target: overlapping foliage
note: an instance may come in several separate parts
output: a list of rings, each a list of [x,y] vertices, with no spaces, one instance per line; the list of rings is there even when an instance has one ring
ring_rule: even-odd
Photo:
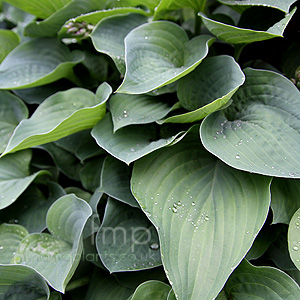
[[[141,300],[234,300],[255,299],[296,300],[300,298],[300,91],[300,55],[298,2],[294,0],[146,0],[38,0],[0,0],[0,253],[0,299]]]

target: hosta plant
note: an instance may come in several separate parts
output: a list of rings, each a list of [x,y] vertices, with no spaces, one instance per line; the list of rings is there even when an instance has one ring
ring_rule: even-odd
[[[300,92],[299,2],[294,0],[91,0],[0,0],[0,299],[57,300],[61,299],[84,300],[244,300],[249,299],[300,300]]]

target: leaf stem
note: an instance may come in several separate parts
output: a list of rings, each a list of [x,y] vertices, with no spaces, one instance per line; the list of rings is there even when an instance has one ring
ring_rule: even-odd
[[[90,280],[89,276],[84,276],[86,277],[83,277],[70,283],[66,288],[66,292],[68,292],[80,287],[84,286],[88,284]]]

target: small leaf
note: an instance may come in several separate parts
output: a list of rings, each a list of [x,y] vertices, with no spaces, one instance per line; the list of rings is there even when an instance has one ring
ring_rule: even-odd
[[[127,165],[117,159],[110,156],[107,156],[104,162],[102,169],[100,183],[100,190],[110,196],[122,202],[134,207],[139,207],[139,206],[132,194],[130,189],[130,185],[131,171]]]
[[[218,38],[228,43],[237,44],[246,44],[255,42],[262,41],[277,37],[283,37],[283,33],[286,27],[293,16],[296,10],[295,8],[291,13],[287,13],[283,19],[272,26],[268,30],[264,31],[241,28],[223,23],[214,20],[207,17],[203,14],[199,13],[205,26],[206,26],[208,30]]]
[[[246,81],[244,85],[233,95],[233,103],[226,109],[221,112],[216,112],[206,117],[201,125],[200,132],[202,142],[206,149],[231,166],[238,169],[276,177],[296,178],[300,178],[300,146],[298,142],[300,137],[300,116],[297,111],[300,111],[300,93],[290,80],[274,72],[269,71],[249,69],[245,69]]]
[[[81,168],[80,175],[80,179],[82,184],[85,189],[94,192],[99,187],[100,183],[100,177],[101,175],[104,158],[105,157],[97,157],[90,160]]]
[[[12,154],[9,155],[0,159],[0,210],[8,206],[14,202],[25,190],[38,176],[49,173],[45,171],[40,171],[31,175],[29,171],[29,166],[31,158],[31,150],[27,150]]]
[[[34,185],[28,187],[25,191],[19,198],[19,200],[8,207],[0,211],[0,220],[11,223],[14,222],[19,224],[23,226],[31,233],[41,232],[46,229],[46,216],[49,208],[57,199],[65,194],[64,190],[56,183],[52,182],[48,182],[48,197],[47,199],[41,190]]]
[[[82,166],[77,158],[71,153],[67,151],[62,148],[57,146],[53,143],[49,143],[39,146],[35,148],[41,149],[47,151],[53,160],[57,169],[70,178],[79,181],[80,179],[80,173]]]
[[[99,22],[93,31],[91,36],[95,49],[100,52],[108,55],[112,58],[121,74],[125,74],[125,47],[124,40],[127,35],[130,31],[138,26],[147,22],[147,18],[145,15],[134,13],[123,15],[112,15],[112,12],[118,12],[118,10],[107,11],[113,16],[104,19]]]
[[[64,6],[55,12],[50,16],[46,19],[42,21],[34,21],[30,23],[25,27],[24,32],[25,35],[30,36],[39,37],[37,36],[46,37],[56,36],[58,32],[65,22],[74,16],[76,16],[103,8],[103,1],[91,0],[88,1],[84,0],[73,0],[68,3]]]
[[[20,37],[14,32],[10,30],[0,29],[0,42],[1,46],[0,51],[0,64],[7,55],[11,51],[18,45],[20,41]]]
[[[162,18],[165,14],[171,11],[174,11],[183,8],[191,8],[196,12],[202,11],[206,3],[206,0],[161,0],[155,11],[154,16],[154,20],[158,20]]]
[[[16,251],[21,240],[29,234],[27,230],[22,226],[14,224],[8,224],[4,223],[0,225],[0,263],[3,264],[9,264],[14,256],[14,252]]]
[[[122,84],[116,92],[132,94],[139,94],[148,92],[174,82],[194,70],[201,62],[208,52],[208,48],[214,40],[212,37],[205,35],[198,36],[189,41],[188,37],[183,28],[174,23],[166,21],[156,21],[139,26],[132,31],[125,37],[125,55],[126,71],[124,80]]]
[[[26,12],[34,15],[40,18],[47,18],[57,10],[61,8],[69,2],[72,0],[4,0],[8,3],[19,8],[20,9]]]
[[[84,59],[82,55],[79,51],[70,52],[69,49],[55,38],[35,38],[22,43],[15,48],[5,57],[0,66],[0,89],[11,89],[26,88],[38,86],[53,82],[61,78],[73,78],[73,72],[72,68]]]
[[[0,154],[4,151],[10,138],[19,122],[23,119],[28,118],[28,110],[26,106],[20,99],[7,91],[0,91]]]
[[[131,299],[129,300],[141,300],[139,299],[148,300],[157,300],[166,299],[170,291],[170,286],[162,282],[153,280],[151,281],[147,281],[141,284],[135,291]]]
[[[88,287],[87,293],[84,300],[93,300],[97,299],[106,300],[127,300],[129,296],[133,293],[133,289],[125,286],[119,283],[115,277],[102,270],[99,268],[95,268],[92,276],[91,281]]]
[[[246,0],[217,0],[220,2],[226,5],[239,6],[245,6],[245,8],[249,7],[250,6],[260,6],[276,8],[285,12],[288,13],[291,6],[297,0],[250,0],[252,1]]]
[[[295,300],[300,298],[300,291],[299,287],[290,277],[280,270],[270,267],[257,267],[252,265],[245,260],[244,260],[230,277],[225,287],[226,293],[231,297],[230,299],[242,300],[247,299],[261,299],[284,300]]]
[[[141,126],[128,126],[119,130],[115,133],[113,133],[113,125],[110,113],[107,113],[105,117],[101,121],[96,124],[91,133],[99,146],[118,159],[128,164],[160,148],[168,145],[175,141],[187,132],[184,131],[167,133],[166,137],[158,137],[157,130],[157,126],[154,124]]]
[[[151,123],[160,119],[167,115],[173,108],[171,104],[166,101],[163,97],[155,97],[147,95],[136,95],[116,94],[111,97],[110,102],[110,110],[112,115],[112,119],[114,126],[114,132],[123,127],[134,124],[144,124]]]
[[[300,206],[300,189],[299,180],[283,179],[277,178],[272,179],[271,192],[272,197],[271,200],[271,206],[273,214],[273,224],[282,223],[289,224],[292,217],[297,210]]]
[[[291,220],[289,225],[288,236],[288,244],[290,256],[292,260],[296,267],[300,270],[300,209],[298,209],[293,216]]]
[[[103,92],[100,97],[100,99],[88,90],[80,88],[75,88],[65,91],[56,93],[48,98],[39,106],[31,117],[22,121],[15,130],[9,142],[7,147],[2,155],[35,146],[50,142],[79,131],[93,127],[105,114],[106,108],[105,102],[108,98],[111,92],[111,87],[105,83],[103,85]]]
[[[265,221],[269,210],[270,194],[269,190],[270,178],[239,171],[229,167],[208,153],[201,145],[196,134],[190,133],[179,143],[171,147],[167,147],[156,151],[137,161],[134,165],[131,186],[134,195],[137,199],[145,213],[158,230],[163,264],[168,278],[173,288],[177,299],[204,300],[209,300],[217,296],[230,274],[240,262],[250,248],[255,238]]]
[[[97,249],[100,257],[104,265],[111,273],[116,272],[141,270],[155,267],[161,265],[161,261],[159,247],[159,242],[156,230],[140,209],[130,207],[110,198],[107,204],[102,224],[96,238]]]
[[[71,194],[59,198],[49,209],[47,217],[47,225],[48,229],[51,234],[44,233],[38,234],[29,234],[20,244],[11,263],[27,265],[31,267],[44,277],[53,288],[63,293],[67,284],[73,275],[81,257],[82,249],[82,232],[87,220],[92,213],[92,211],[88,204],[84,201]]]
[[[26,266],[12,265],[0,265],[0,298],[4,300],[4,299],[27,300],[33,300],[48,299],[50,292],[48,286],[42,277],[36,272],[31,268]]]

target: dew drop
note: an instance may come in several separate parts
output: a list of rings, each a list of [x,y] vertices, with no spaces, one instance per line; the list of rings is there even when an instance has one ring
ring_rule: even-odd
[[[238,153],[235,157],[236,159],[240,159],[240,155]]]
[[[135,152],[135,148],[131,148],[130,150],[131,152]]]
[[[4,249],[3,248],[3,246],[0,246],[0,250]]]
[[[294,251],[298,251],[299,249],[299,247],[298,246],[294,246],[293,249]]]
[[[128,113],[125,109],[123,112],[123,117],[126,118],[128,117]]]
[[[295,173],[293,172],[289,172],[289,174],[287,174],[291,177],[294,177],[295,175]]]
[[[151,249],[154,250],[158,250],[159,248],[159,247],[158,243],[152,243],[150,246]]]
[[[143,37],[147,40],[148,38],[148,36]]]
[[[213,136],[213,139],[216,140],[218,138],[215,136]]]
[[[175,213],[177,213],[177,208],[176,207],[172,207],[172,211]]]
[[[191,205],[194,206],[196,205],[195,202],[192,202]]]

